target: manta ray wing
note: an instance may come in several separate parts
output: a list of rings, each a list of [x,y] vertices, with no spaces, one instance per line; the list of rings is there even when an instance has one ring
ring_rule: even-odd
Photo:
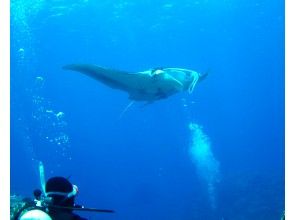
[[[72,64],[63,67],[63,69],[68,70],[76,71],[84,74],[114,89],[122,90],[128,92],[130,99],[140,101],[148,101],[157,99],[154,94],[154,81],[151,75],[146,72],[141,72],[135,73],[105,68],[96,65],[86,64]]]
[[[73,64],[62,67],[63,69],[75,71],[80,72],[114,89],[117,89],[125,91],[129,93],[129,99],[137,101],[142,101],[153,102],[153,101],[166,98],[180,91],[184,91],[187,83],[182,78],[186,76],[180,68],[178,71],[176,71],[180,73],[175,75],[168,71],[161,71],[154,74],[152,70],[153,69],[134,73],[130,72],[111,69],[89,64]],[[170,68],[171,71],[175,72],[174,68]],[[182,77],[174,77],[178,75]]]
[[[112,88],[117,89],[123,90],[129,92],[130,92],[131,88],[130,87],[132,80],[133,82],[135,78],[137,78],[136,74],[133,74],[128,72],[105,68],[94,65],[84,64],[73,64],[65,66],[64,65],[63,69],[68,70],[76,71],[84,74],[96,80],[101,82],[106,85]]]

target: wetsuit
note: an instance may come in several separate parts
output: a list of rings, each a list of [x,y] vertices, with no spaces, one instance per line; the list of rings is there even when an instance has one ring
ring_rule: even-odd
[[[53,209],[49,209],[49,213],[48,213],[52,219],[53,220],[88,220],[88,219],[81,217],[80,216],[76,214],[71,211],[67,210],[63,210],[57,209],[59,210]]]

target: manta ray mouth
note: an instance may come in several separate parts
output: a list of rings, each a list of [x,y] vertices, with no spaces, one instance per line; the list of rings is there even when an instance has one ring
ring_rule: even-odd
[[[199,74],[196,72],[194,72],[193,80],[190,85],[188,89],[189,94],[193,93],[195,87],[199,79]]]

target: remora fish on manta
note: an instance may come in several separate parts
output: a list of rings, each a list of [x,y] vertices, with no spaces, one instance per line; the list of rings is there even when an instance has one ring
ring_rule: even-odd
[[[196,84],[207,76],[207,73],[201,74],[195,71],[181,68],[156,68],[138,72],[130,72],[124,71],[105,68],[96,65],[86,64],[73,64],[62,67],[63,69],[77,71],[93,78],[112,88],[126,91],[129,95],[129,99],[135,101],[143,101],[152,102],[157,100],[164,99],[172,95],[182,91],[187,91],[192,93]]]

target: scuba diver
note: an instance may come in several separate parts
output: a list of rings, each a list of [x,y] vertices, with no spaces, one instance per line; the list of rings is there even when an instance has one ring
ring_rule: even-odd
[[[83,206],[75,204],[75,198],[78,192],[78,186],[71,184],[69,180],[63,177],[53,177],[49,179],[45,185],[44,174],[44,168],[42,163],[40,162],[39,168],[40,172],[41,182],[43,192],[38,189],[34,190],[34,199],[28,198],[23,198],[19,196],[13,195],[10,198],[10,220],[88,220],[72,212],[75,211],[88,211],[104,213],[113,213],[113,210],[107,210],[91,208],[86,208]]]
[[[48,213],[53,220],[63,220],[61,219],[68,220],[87,220],[75,214],[74,214],[72,209],[69,208],[74,207],[82,208],[80,207],[82,206],[76,206],[74,203],[75,197],[78,193],[78,189],[76,185],[71,184],[66,178],[62,177],[53,177],[48,180],[46,184],[46,189],[45,187],[47,198],[50,198],[52,204],[48,206]],[[62,209],[66,207],[69,209]]]

